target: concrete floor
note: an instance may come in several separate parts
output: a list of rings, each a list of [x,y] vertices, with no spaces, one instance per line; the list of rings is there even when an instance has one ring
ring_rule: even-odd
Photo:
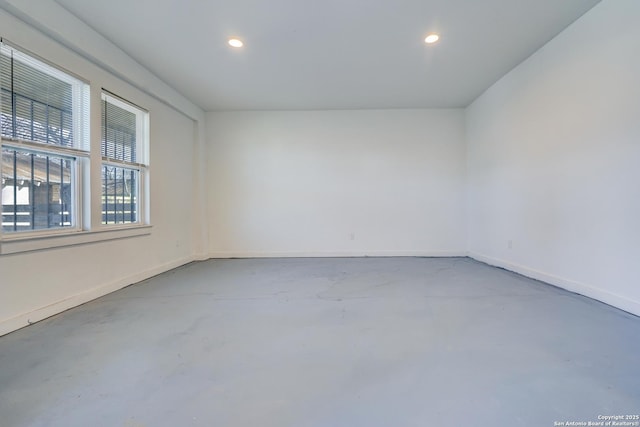
[[[37,324],[0,338],[0,426],[137,426],[331,426],[554,426],[554,422],[597,421],[598,415],[640,414],[640,319],[600,303],[466,258],[366,258],[358,259],[296,259],[218,260],[192,264],[130,287]]]

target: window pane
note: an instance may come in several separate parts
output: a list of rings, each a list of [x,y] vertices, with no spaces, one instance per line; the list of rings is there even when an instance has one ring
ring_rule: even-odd
[[[112,159],[128,162],[136,162],[136,125],[137,117],[135,113],[124,109],[109,102],[105,99],[102,106],[102,144],[101,146],[102,156]]]
[[[69,154],[69,147],[81,157],[89,157],[89,86],[75,77],[61,70],[8,45],[0,42],[0,130],[2,138],[2,232],[10,232],[62,228],[74,228],[80,223],[76,207],[82,203],[76,196],[83,197],[81,185],[78,181],[76,155]]]
[[[2,230],[6,232],[71,227],[75,222],[73,215],[73,189],[72,178],[75,160],[59,156],[45,155],[7,148],[2,148]]]
[[[139,172],[138,170],[107,165],[103,165],[102,172],[102,224],[121,224],[134,223],[138,222],[138,192]]]
[[[2,137],[39,142],[67,147],[74,147],[72,114],[73,96],[73,86],[70,82],[62,80],[47,72],[50,67],[24,55],[19,55],[12,49],[3,47],[0,57],[0,83],[2,95]]]

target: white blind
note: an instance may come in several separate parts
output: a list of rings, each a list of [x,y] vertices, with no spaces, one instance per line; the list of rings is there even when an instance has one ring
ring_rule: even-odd
[[[0,43],[1,132],[3,137],[78,149],[88,152],[89,90],[85,83],[63,72],[4,43]]]
[[[102,145],[101,143],[102,156],[109,159],[132,163],[137,163],[137,146],[136,142],[137,134],[137,118],[136,114],[115,104],[115,102],[109,97],[103,96],[102,105]]]

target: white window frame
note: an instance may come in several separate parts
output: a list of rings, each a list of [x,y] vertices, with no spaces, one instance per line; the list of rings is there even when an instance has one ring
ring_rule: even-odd
[[[47,152],[57,156],[75,158],[72,178],[74,183],[73,200],[75,211],[75,227],[3,233],[0,227],[0,256],[19,253],[147,235],[151,234],[150,213],[149,156],[150,139],[149,112],[132,102],[127,101],[102,88],[102,79],[87,80],[46,59],[0,37],[0,41],[59,72],[54,77],[64,74],[83,82],[88,93],[82,102],[87,101],[83,107],[85,123],[80,131],[75,128],[77,122],[73,120],[74,138],[83,137],[81,146],[75,139],[73,148],[9,139],[0,137],[0,153],[3,146],[28,151]],[[139,170],[138,208],[137,223],[102,225],[102,193],[101,179],[102,165],[100,128],[101,98],[104,93],[116,100],[143,112],[136,127],[138,133],[137,140],[136,166]],[[73,109],[75,113],[77,107],[74,94]]]
[[[107,157],[101,155],[101,166],[100,171],[102,171],[102,166],[111,166],[128,169],[132,169],[138,171],[137,194],[137,221],[129,223],[106,224],[102,223],[102,211],[99,223],[103,229],[109,229],[130,228],[138,226],[150,225],[149,196],[148,180],[149,170],[149,112],[145,109],[119,96],[108,90],[103,88],[101,94],[101,108],[105,101],[136,115],[136,162],[124,161]],[[99,198],[102,200],[102,191]]]
[[[5,149],[13,150],[42,155],[49,155],[70,160],[72,165],[70,172],[72,221],[71,226],[4,232],[0,226],[0,241],[5,242],[14,240],[53,237],[79,232],[85,229],[85,218],[82,207],[83,197],[87,191],[83,186],[83,177],[88,168],[90,157],[89,115],[90,101],[90,86],[87,81],[35,55],[0,38],[0,52],[30,66],[36,65],[37,69],[59,80],[71,85],[72,91],[72,116],[73,136],[72,147],[68,147],[0,135],[0,154]],[[0,176],[2,169],[3,162],[0,162]],[[0,201],[0,215],[2,212],[2,205]],[[4,252],[0,246],[0,254]]]

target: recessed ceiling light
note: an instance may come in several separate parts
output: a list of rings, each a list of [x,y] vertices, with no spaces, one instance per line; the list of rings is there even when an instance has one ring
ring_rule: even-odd
[[[232,38],[228,40],[228,44],[233,47],[238,48],[242,47],[244,43],[239,39],[236,38]]]
[[[432,44],[438,41],[440,37],[439,36],[438,34],[429,34],[425,39],[425,43],[430,44]]]

